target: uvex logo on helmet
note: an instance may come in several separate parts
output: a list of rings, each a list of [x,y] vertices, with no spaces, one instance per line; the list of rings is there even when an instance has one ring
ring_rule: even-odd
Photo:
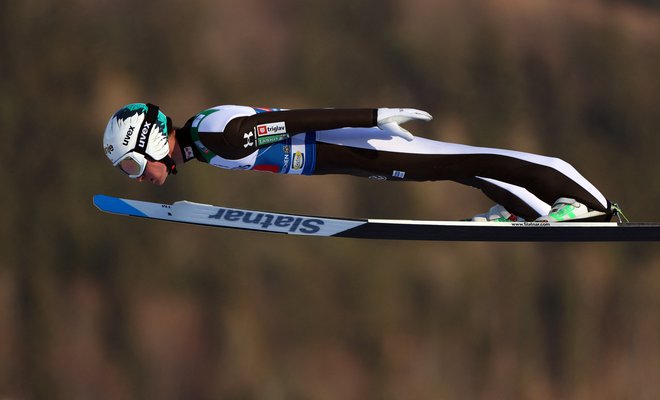
[[[127,132],[122,143],[123,143],[124,146],[128,146],[130,139],[133,133],[135,128],[132,126],[131,125]]]
[[[152,123],[146,122],[145,122],[143,127],[140,133],[139,140],[139,146],[143,148],[147,147],[146,146],[146,141],[148,132],[149,133]]]

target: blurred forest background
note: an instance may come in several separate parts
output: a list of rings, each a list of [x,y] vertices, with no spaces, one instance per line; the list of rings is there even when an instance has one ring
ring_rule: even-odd
[[[0,398],[5,399],[558,399],[660,399],[660,244],[540,244],[399,242],[289,237],[145,221],[101,214],[90,201],[98,193],[162,202],[187,200],[235,207],[336,216],[438,219],[459,219],[485,210],[493,205],[476,190],[449,183],[388,183],[348,177],[288,177],[255,172],[225,171],[202,165],[187,165],[162,188],[133,182],[111,167],[102,150],[101,135],[110,115],[126,102],[152,101],[180,124],[197,111],[220,104],[284,107],[417,107],[433,113],[432,123],[407,125],[416,134],[440,140],[537,152],[567,159],[610,198],[620,202],[632,221],[660,221],[660,7],[656,0],[364,0],[204,0],[145,2],[117,0],[27,0],[0,2],[0,180],[3,184],[0,265]]]

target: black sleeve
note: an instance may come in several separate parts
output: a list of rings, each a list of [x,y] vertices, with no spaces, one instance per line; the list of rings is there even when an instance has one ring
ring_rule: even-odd
[[[346,127],[372,127],[376,125],[376,121],[377,109],[301,109],[299,110],[277,111],[256,114],[248,117],[240,117],[233,120],[228,124],[225,133],[232,132],[236,132],[241,134],[252,131],[259,125],[281,122],[285,122],[289,135],[293,135],[304,132],[322,130],[336,129]]]
[[[278,111],[259,113],[251,116],[239,117],[231,120],[227,125],[223,134],[199,132],[200,139],[209,149],[223,158],[232,159],[242,158],[253,152],[259,147],[263,147],[270,144],[259,145],[255,139],[257,135],[257,127],[264,124],[285,123],[287,136],[313,131],[335,129],[347,127],[376,127],[377,109],[301,109],[297,110]]]

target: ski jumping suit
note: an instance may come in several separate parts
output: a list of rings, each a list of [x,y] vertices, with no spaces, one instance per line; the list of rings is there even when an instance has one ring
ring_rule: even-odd
[[[195,158],[220,168],[267,171],[276,173],[309,175],[346,174],[383,180],[406,181],[425,181],[450,180],[478,188],[487,196],[511,212],[528,220],[532,220],[549,212],[553,202],[561,197],[573,198],[593,209],[606,212],[610,206],[608,200],[588,181],[569,164],[559,159],[521,152],[448,143],[416,137],[409,142],[399,137],[393,137],[376,126],[377,109],[328,109],[280,110],[227,105],[207,109],[194,116],[182,128],[175,130],[185,161]]]

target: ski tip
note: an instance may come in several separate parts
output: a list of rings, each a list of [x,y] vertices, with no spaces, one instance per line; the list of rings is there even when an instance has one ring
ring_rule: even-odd
[[[93,204],[98,208],[102,210],[102,207],[103,205],[106,201],[109,196],[108,196],[101,194],[96,194],[94,195],[93,196]]]
[[[99,210],[110,213],[126,215],[133,216],[140,216],[142,217],[147,216],[145,214],[134,207],[128,204],[125,200],[114,197],[101,194],[97,194],[93,196],[93,203]]]

